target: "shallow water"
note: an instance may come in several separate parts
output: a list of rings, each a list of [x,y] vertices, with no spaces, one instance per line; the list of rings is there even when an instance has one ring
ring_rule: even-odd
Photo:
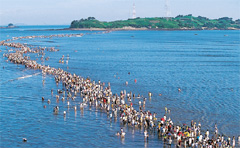
[[[169,115],[175,124],[190,123],[191,119],[201,123],[204,130],[209,129],[212,133],[216,122],[218,126],[219,132],[228,136],[238,136],[240,129],[240,64],[239,31],[116,31],[106,34],[92,34],[81,37],[40,39],[29,39],[17,40],[16,42],[26,43],[37,46],[45,46],[50,47],[54,46],[61,50],[57,52],[46,52],[46,56],[50,56],[50,60],[41,63],[53,67],[59,67],[81,76],[104,82],[111,82],[112,91],[117,94],[122,90],[131,91],[136,94],[140,94],[146,97],[149,91],[153,93],[152,99],[146,102],[146,109],[156,112],[158,118],[163,116],[165,106],[172,110]],[[79,95],[75,101],[71,101],[71,108],[66,108],[66,101],[57,103],[55,97],[51,96],[51,89],[55,89],[54,94],[56,96],[56,90],[62,87],[55,84],[54,77],[49,75],[45,77],[40,74],[22,79],[16,78],[40,72],[36,70],[30,70],[21,65],[16,65],[5,61],[1,56],[0,61],[1,70],[0,85],[0,123],[1,147],[98,147],[162,147],[163,143],[156,135],[150,134],[149,142],[143,142],[143,130],[124,127],[127,133],[124,141],[114,135],[122,127],[118,120],[110,122],[105,112],[91,108],[86,107],[83,112],[79,110],[75,113],[72,107],[82,101]],[[12,29],[0,29],[1,40],[17,36],[62,34],[94,32],[86,31],[34,31],[34,29],[44,29],[43,26],[28,26]],[[58,61],[63,55],[71,57],[68,64],[59,64]],[[60,115],[54,115],[52,111],[57,104],[60,108]],[[51,105],[41,101],[42,96],[51,100]],[[53,28],[64,28],[68,26],[45,26],[46,29]],[[8,52],[1,45],[2,54]],[[41,59],[32,53],[32,59]],[[21,142],[24,137],[28,139],[27,143]],[[61,113],[66,110],[67,114],[65,118]],[[134,104],[138,104],[138,99],[134,99]],[[45,80],[46,84],[42,86],[42,80]],[[124,85],[127,80],[128,86]],[[180,93],[177,89],[182,88]],[[133,82],[136,78],[137,83]],[[47,106],[44,110],[43,105]]]

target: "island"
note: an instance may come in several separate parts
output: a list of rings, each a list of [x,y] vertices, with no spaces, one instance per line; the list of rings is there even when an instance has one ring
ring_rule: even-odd
[[[1,28],[17,28],[17,26],[16,26],[11,23],[9,23],[8,26],[4,27],[0,27]]]
[[[71,22],[70,29],[75,30],[109,30],[164,30],[239,30],[240,28],[240,19],[235,20],[235,22],[232,18],[226,17],[224,17],[216,19],[208,19],[210,18],[200,16],[196,17],[192,16],[192,14],[188,14],[190,15],[179,15],[175,17],[159,17],[143,18],[139,18],[124,20],[110,21],[112,22],[100,21],[98,20],[93,17],[89,17],[85,19],[75,20]]]

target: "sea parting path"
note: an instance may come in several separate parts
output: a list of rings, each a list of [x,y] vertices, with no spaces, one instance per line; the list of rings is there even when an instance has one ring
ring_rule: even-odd
[[[24,44],[12,42],[17,40],[24,39],[46,38],[59,37],[82,37],[82,36],[96,33],[89,33],[85,34],[67,34],[43,36],[37,36],[15,37],[11,39],[1,41],[0,45],[5,46],[14,52],[3,54],[4,57],[7,57],[7,62],[9,61],[15,64],[21,64],[28,68],[35,69],[41,71],[43,75],[54,75],[56,84],[62,83],[62,89],[57,89],[56,101],[62,100],[63,102],[66,98],[66,106],[72,109],[73,111],[82,110],[87,107],[95,107],[105,111],[110,119],[119,119],[120,123],[135,128],[144,128],[144,141],[148,141],[149,136],[149,132],[157,130],[156,136],[162,137],[163,143],[170,146],[174,144],[178,147],[219,147],[228,147],[230,146],[235,147],[236,143],[234,135],[232,138],[220,135],[217,126],[214,127],[214,133],[210,133],[209,130],[205,131],[202,131],[201,123],[197,123],[192,120],[190,125],[185,124],[181,125],[175,125],[171,118],[166,116],[170,114],[170,110],[165,106],[165,114],[163,117],[157,118],[157,114],[145,108],[147,102],[147,98],[143,98],[143,101],[139,101],[138,105],[133,106],[132,99],[138,98],[131,92],[121,91],[120,94],[115,94],[111,91],[111,87],[110,83],[106,86],[104,82],[98,81],[99,82],[92,81],[88,78],[84,78],[78,75],[71,73],[60,68],[56,68],[40,64],[35,60],[31,60],[27,53],[32,53],[42,55],[42,60],[46,60],[50,57],[44,57],[46,51],[53,52],[60,51],[54,47],[35,47]],[[80,94],[81,98],[78,106],[71,106],[70,101],[76,99],[78,94]],[[53,110],[54,114],[62,114],[66,117],[66,112],[57,106]],[[119,132],[116,133],[116,136],[121,136],[121,138],[125,138],[125,131],[121,128]],[[109,33],[109,31],[97,32],[100,33]],[[54,90],[49,90],[53,95]],[[41,101],[45,101],[44,95]],[[150,92],[148,97],[153,96]],[[60,59],[64,61],[64,56]],[[51,100],[46,101],[50,104]],[[238,136],[238,142],[240,139]]]

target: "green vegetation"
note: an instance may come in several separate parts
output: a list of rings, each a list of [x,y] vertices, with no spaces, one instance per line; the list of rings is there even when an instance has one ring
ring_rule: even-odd
[[[93,17],[88,17],[87,19],[75,20],[71,22],[71,24],[70,28],[102,28],[107,29],[116,28],[131,27],[138,28],[159,29],[234,29],[232,28],[240,29],[240,19],[233,21],[232,18],[226,17],[221,18],[217,19],[210,19],[201,16],[195,17],[190,14],[189,15],[183,16],[184,15],[179,15],[175,17],[167,18],[163,17],[145,18],[140,18],[132,19],[107,22],[97,20]]]
[[[8,27],[13,27],[14,26],[11,22],[10,24],[9,22]]]

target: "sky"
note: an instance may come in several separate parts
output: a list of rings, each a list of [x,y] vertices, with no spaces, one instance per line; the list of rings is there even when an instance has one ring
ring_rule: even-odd
[[[167,16],[166,9],[166,1],[168,1],[168,16],[174,17],[178,15],[186,15],[191,14],[194,16],[202,16],[207,17],[211,19],[216,19],[222,17],[230,17],[235,20],[240,18],[240,0],[0,0],[0,25],[3,26],[12,23],[18,25],[69,25],[73,20],[77,20],[91,16],[101,21],[105,21],[124,20],[132,17],[133,3],[135,3],[136,17],[163,17]]]

